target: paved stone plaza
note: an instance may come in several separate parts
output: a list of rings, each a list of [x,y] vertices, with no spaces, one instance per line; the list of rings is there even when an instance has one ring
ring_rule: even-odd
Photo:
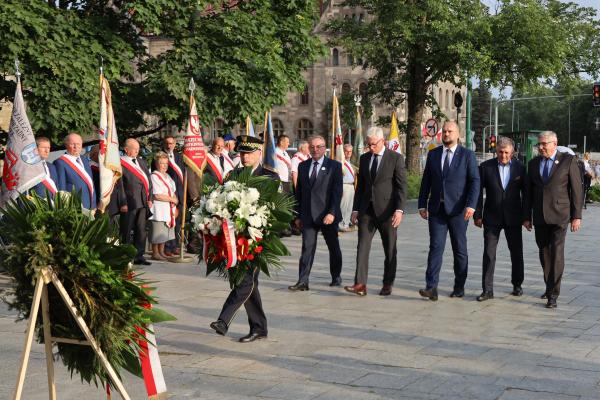
[[[269,339],[242,345],[236,340],[248,332],[245,311],[240,311],[226,338],[216,335],[208,325],[217,317],[228,292],[228,284],[216,276],[204,277],[204,265],[156,263],[146,269],[148,279],[156,281],[162,307],[178,317],[178,321],[158,325],[156,329],[167,386],[172,399],[418,399],[581,400],[600,399],[600,207],[591,206],[584,213],[583,230],[567,237],[566,270],[557,310],[548,310],[539,298],[545,289],[533,234],[524,233],[526,273],[523,298],[511,297],[510,268],[506,242],[502,238],[499,247],[494,299],[480,304],[474,299],[481,291],[482,231],[471,225],[469,229],[470,270],[465,299],[449,299],[453,278],[449,240],[440,283],[440,300],[435,303],[420,298],[417,291],[423,287],[428,244],[427,224],[415,214],[406,215],[399,231],[398,272],[393,295],[384,299],[377,295],[381,285],[383,256],[379,240],[374,241],[368,296],[362,298],[329,287],[328,256],[321,238],[309,292],[289,293],[286,287],[296,281],[300,239],[295,237],[285,239],[293,256],[285,259],[286,270],[273,279],[262,278],[260,288],[269,323]],[[15,314],[3,304],[0,308],[0,399],[11,399],[21,355],[26,323],[14,323]],[[33,349],[23,400],[47,399],[44,353],[41,345],[35,344]],[[77,375],[71,380],[65,368],[57,364],[57,390],[59,399],[105,399],[102,390],[80,383]],[[356,232],[341,235],[344,263],[343,274],[344,284],[352,284],[355,268]],[[133,399],[143,399],[145,393],[142,381],[125,375],[125,383]],[[1,277],[2,288],[8,285],[7,277]]]

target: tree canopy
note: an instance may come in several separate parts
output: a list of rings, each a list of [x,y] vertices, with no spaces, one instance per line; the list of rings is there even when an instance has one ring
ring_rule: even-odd
[[[469,77],[478,77],[493,85],[512,85],[516,87],[540,83],[559,82],[572,87],[582,72],[597,73],[600,65],[600,29],[595,18],[595,10],[556,0],[501,0],[494,14],[478,0],[417,1],[413,0],[346,0],[343,5],[364,8],[370,16],[364,21],[337,19],[328,24],[328,30],[332,35],[332,41],[363,60],[363,68],[373,69],[374,74],[369,83],[369,93],[384,103],[395,107],[404,101],[408,101],[407,136],[407,165],[411,171],[418,171],[419,165],[421,125],[426,106],[437,107],[431,88],[436,82],[445,81],[460,85]]]
[[[258,119],[271,106],[284,103],[286,93],[292,89],[301,90],[305,84],[301,72],[321,54],[321,43],[312,33],[317,9],[313,0],[301,0],[285,2],[273,0],[231,1],[176,0],[118,1],[72,1],[6,0],[0,3],[0,98],[12,99],[14,95],[14,59],[20,59],[24,93],[32,126],[35,132],[57,139],[74,130],[87,134],[92,133],[98,120],[99,68],[102,63],[113,92],[113,105],[118,128],[124,137],[140,131],[151,132],[169,124],[180,125],[186,120],[189,93],[188,86],[190,78],[194,77],[201,124],[206,125],[219,115],[230,124],[241,122],[248,114]],[[172,49],[156,56],[149,55],[146,40],[149,36],[170,38]],[[147,116],[154,116],[150,123]]]

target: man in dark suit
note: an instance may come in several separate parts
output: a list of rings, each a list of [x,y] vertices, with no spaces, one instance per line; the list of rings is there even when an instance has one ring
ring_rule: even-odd
[[[94,213],[97,206],[96,197],[96,189],[94,187],[89,157],[81,156],[82,146],[82,139],[80,135],[76,133],[69,133],[64,141],[66,152],[54,162],[58,178],[57,186],[59,190],[69,192],[73,191],[81,193],[82,207]]]
[[[140,147],[138,141],[132,138],[126,140],[124,148],[126,155],[121,157],[121,164],[123,168],[123,174],[122,179],[127,201],[127,213],[122,215],[120,226],[122,239],[124,243],[133,243],[137,249],[137,253],[133,264],[140,265],[152,265],[144,257],[147,235],[146,226],[152,204],[151,197],[152,189],[149,170],[146,163],[142,158],[138,157]],[[130,235],[133,230],[133,237]]]
[[[407,194],[407,184],[404,157],[400,154],[386,148],[382,129],[377,127],[371,127],[367,134],[367,145],[370,151],[360,156],[357,188],[354,197],[351,222],[358,226],[357,264],[354,285],[345,287],[346,291],[363,296],[367,293],[367,284],[370,249],[373,237],[376,231],[380,232],[385,256],[384,267],[383,286],[379,294],[383,296],[390,295],[395,278],[397,265],[397,229],[402,220]]]
[[[167,256],[180,255],[181,216],[183,215],[181,209],[183,202],[184,164],[183,155],[175,151],[176,143],[175,137],[172,135],[166,135],[163,140],[163,149],[168,156],[168,165],[167,174],[174,180],[176,187],[176,195],[178,199],[177,209],[179,217],[175,219],[176,223],[175,228],[175,239],[166,242],[165,247],[165,253]]]
[[[46,175],[43,181],[34,186],[31,190],[38,194],[41,198],[46,198],[47,192],[53,198],[58,189],[57,182],[58,184],[58,177],[55,166],[50,162],[47,161],[51,147],[51,141],[46,137],[38,137],[36,140],[37,150],[45,169]]]
[[[469,220],[474,214],[479,195],[480,186],[479,173],[475,154],[459,144],[459,125],[453,121],[446,121],[442,129],[442,146],[432,150],[428,154],[419,194],[418,206],[421,217],[428,220],[430,239],[426,276],[426,288],[419,291],[420,295],[434,301],[438,299],[437,290],[447,234],[449,230],[453,253],[455,281],[450,297],[463,298],[468,269],[468,257],[466,232]]]
[[[522,235],[522,225],[525,219],[523,204],[526,200],[526,194],[528,188],[526,170],[522,163],[513,158],[514,144],[510,138],[500,137],[497,142],[497,158],[485,161],[480,166],[480,182],[481,190],[474,217],[475,226],[484,228],[484,245],[482,283],[483,291],[481,295],[477,297],[478,302],[493,299],[493,281],[496,257],[496,251],[501,231],[504,230],[505,235],[510,253],[512,269],[511,274],[511,280],[513,287],[512,296],[522,296],[522,284],[524,277],[524,269]],[[484,189],[486,196],[484,204]]]
[[[580,174],[575,156],[557,151],[557,137],[555,132],[545,131],[538,135],[539,156],[531,160],[528,165],[529,187],[528,201],[526,210],[528,217],[524,225],[531,231],[531,217],[532,215],[536,241],[539,251],[539,257],[544,273],[544,280],[546,284],[546,290],[542,297],[547,300],[546,308],[556,308],[564,269],[564,250],[567,227],[570,222],[572,233],[580,229],[582,215],[583,193]]]
[[[296,199],[298,216],[295,221],[296,227],[302,231],[302,248],[299,263],[299,278],[296,284],[287,288],[292,291],[304,291],[309,290],[309,275],[313,264],[319,230],[322,233],[329,251],[329,263],[332,280],[329,286],[341,286],[341,279],[342,257],[338,235],[338,224],[341,219],[340,205],[343,191],[343,177],[341,163],[325,157],[326,145],[323,136],[312,136],[309,141],[309,149],[311,158],[300,163],[298,167],[298,177],[295,195]]]
[[[254,266],[245,276],[241,283],[233,288],[226,300],[218,319],[209,325],[220,335],[225,335],[232,321],[240,307],[244,305],[247,314],[251,332],[238,340],[245,343],[266,338],[268,334],[267,322],[258,288],[258,278],[260,270],[259,266]],[[235,174],[241,172],[245,167],[252,168],[253,176],[267,176],[274,180],[279,180],[278,175],[274,172],[262,167],[260,163],[262,156],[263,141],[258,138],[245,135],[240,135],[237,139],[236,150],[240,153],[241,167],[237,167],[230,173]]]

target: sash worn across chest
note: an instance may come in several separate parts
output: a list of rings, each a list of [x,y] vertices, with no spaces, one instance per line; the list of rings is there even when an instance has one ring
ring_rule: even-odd
[[[157,177],[162,184],[166,187],[169,198],[173,196],[170,185],[165,181],[161,174],[155,171],[153,175]],[[175,224],[175,215],[174,210],[175,206],[171,203],[169,203],[170,217],[170,221],[168,225],[171,229]]]
[[[291,168],[291,164],[286,157],[282,156],[281,154],[277,153],[277,158],[280,160],[284,163],[285,163],[288,169]]]
[[[170,157],[169,157],[168,161],[169,167],[170,167],[175,171],[177,175],[179,180],[183,183],[183,174],[180,168],[177,164],[176,162],[172,161]]]
[[[208,154],[206,158],[206,161],[209,166],[214,173],[220,185],[223,183],[223,174],[221,169],[217,162],[215,162],[212,155]]]
[[[146,194],[148,200],[150,198],[149,187],[149,182],[148,178],[141,168],[137,165],[124,158],[121,158],[121,165],[134,175],[135,177],[141,181],[144,187]]]
[[[85,171],[84,167],[75,162],[73,162],[65,155],[63,155],[59,158],[66,163],[65,164],[73,170],[87,185],[90,198],[90,204],[93,204],[94,192],[94,187],[93,182],[87,171]]]
[[[349,162],[347,161],[345,161],[344,164],[345,167],[351,175],[355,178],[355,174],[353,169]]]

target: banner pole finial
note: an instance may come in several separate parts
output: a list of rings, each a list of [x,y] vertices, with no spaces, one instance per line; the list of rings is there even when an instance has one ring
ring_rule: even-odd
[[[15,67],[15,74],[17,78],[17,81],[20,82],[20,78],[21,74],[20,69],[20,61],[17,59],[16,58],[14,63]]]
[[[190,80],[189,84],[188,89],[191,93],[192,95],[194,91],[196,86],[194,81],[193,76]]]

